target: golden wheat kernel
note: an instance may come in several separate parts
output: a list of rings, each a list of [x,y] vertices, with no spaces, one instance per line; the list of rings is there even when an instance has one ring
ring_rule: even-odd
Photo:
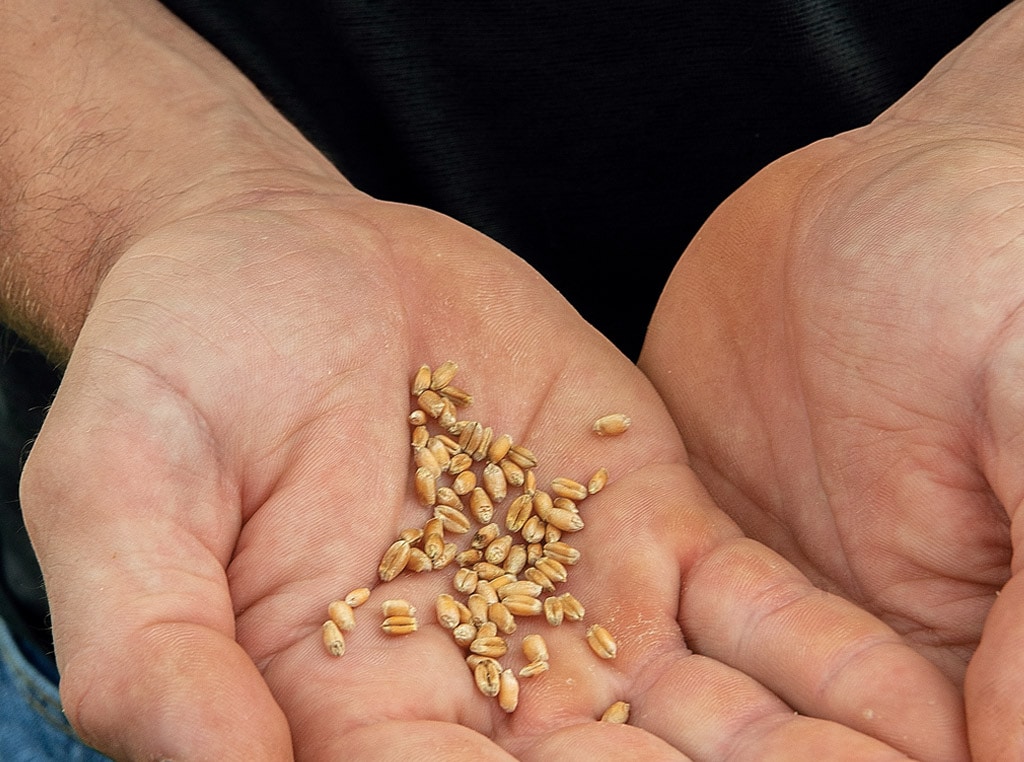
[[[427,422],[428,418],[425,412],[419,408],[415,410],[411,411],[408,417],[409,424],[415,427],[419,427],[424,425]]]
[[[485,561],[481,561],[473,565],[473,568],[477,573],[480,578],[489,581],[506,573],[502,567]]]
[[[331,602],[328,607],[328,613],[329,619],[335,623],[339,630],[343,632],[351,630],[355,627],[355,619],[352,607],[344,601],[339,599]]]
[[[442,504],[439,504],[434,506],[434,515],[442,520],[445,531],[454,534],[466,534],[470,529],[470,523],[469,518],[456,507]]]
[[[585,609],[582,603],[570,593],[567,592],[560,595],[564,617],[571,621],[581,621],[585,615]]]
[[[487,452],[487,457],[488,461],[497,463],[504,459],[513,443],[511,436],[506,433],[493,437]]]
[[[549,515],[547,520],[549,524],[556,527],[565,533],[573,533],[582,530],[584,526],[583,518],[577,513],[566,509],[554,508]]]
[[[520,669],[519,674],[520,677],[527,678],[534,677],[549,670],[549,661],[535,661],[529,663]]]
[[[417,397],[430,388],[432,374],[429,365],[423,365],[415,372],[411,385],[411,391],[412,395]]]
[[[459,552],[456,556],[455,563],[461,567],[471,567],[483,559],[483,551],[475,548],[470,548]]]
[[[533,469],[525,470],[524,484],[522,486],[523,491],[532,495],[536,490],[536,477]]]
[[[342,632],[337,625],[332,619],[327,619],[322,626],[322,638],[325,648],[332,656],[339,657],[345,653],[345,642]]]
[[[446,429],[453,425],[457,422],[457,412],[455,404],[452,400],[442,393],[444,400],[444,405],[436,420],[440,426]]]
[[[492,698],[498,695],[500,688],[501,668],[498,662],[492,658],[488,658],[477,663],[474,669],[474,679],[477,686],[481,693],[486,696]]]
[[[484,560],[495,565],[502,565],[507,557],[512,545],[512,535],[505,535],[497,538],[488,544],[484,552]]]
[[[411,544],[409,545],[417,545],[423,537],[423,528],[419,527],[409,527],[402,530],[399,534],[399,538],[405,540]]]
[[[412,433],[411,442],[411,446],[414,448],[426,447],[430,439],[430,435],[425,425],[421,425],[415,427]]]
[[[579,511],[577,503],[570,498],[558,497],[553,500],[553,507],[556,509],[567,510],[574,513],[578,513]]]
[[[546,543],[543,547],[543,555],[554,559],[566,565],[572,565],[578,562],[581,556],[580,551],[574,547],[562,541]]]
[[[543,604],[540,599],[526,595],[510,595],[502,599],[502,603],[506,606],[511,613],[516,616],[535,616],[541,614],[543,610]]]
[[[543,604],[543,610],[549,625],[556,627],[562,624],[564,616],[564,611],[562,601],[559,596],[552,596],[545,598]]]
[[[586,635],[588,643],[593,651],[602,659],[615,659],[617,652],[617,645],[614,639],[607,629],[599,624],[593,624],[588,627]]]
[[[523,653],[527,661],[531,662],[536,661],[548,661],[549,657],[548,649],[545,640],[540,634],[533,633],[524,637],[522,644]]]
[[[527,558],[526,546],[522,544],[515,544],[510,547],[507,557],[502,565],[506,573],[514,577],[523,571],[526,566]]]
[[[414,476],[414,488],[417,500],[423,507],[430,507],[434,505],[436,501],[437,481],[430,469],[426,467],[420,467],[416,469]]]
[[[457,624],[452,630],[453,639],[461,648],[468,648],[471,642],[477,638],[477,628],[469,622]]]
[[[382,614],[385,618],[393,616],[415,616],[417,610],[407,600],[395,598],[386,600],[381,603],[381,610]]]
[[[527,519],[520,531],[521,536],[526,543],[543,541],[545,535],[546,525],[544,521],[536,513]]]
[[[471,547],[482,551],[485,548],[500,535],[501,531],[497,523],[492,522],[480,527],[475,533],[471,543]]]
[[[517,626],[514,616],[502,602],[494,602],[489,605],[488,614],[489,620],[496,626],[498,631],[506,635],[509,635],[515,632]]]
[[[499,503],[506,497],[508,488],[507,480],[501,468],[497,465],[489,462],[484,468],[481,477],[481,483],[486,493],[490,498],[492,503]]]
[[[451,455],[443,443],[436,437],[429,437],[426,446],[434,456],[443,472],[447,471],[451,457]]]
[[[470,653],[465,657],[465,661],[471,671],[475,670],[476,666],[482,662],[491,659],[491,657],[483,656],[478,654]]]
[[[467,470],[457,474],[452,483],[451,488],[457,495],[462,496],[468,495],[475,489],[477,478],[475,472]]]
[[[560,541],[562,536],[562,530],[555,526],[550,524],[545,524],[545,532],[543,540],[544,543],[551,543]]]
[[[352,590],[345,596],[344,601],[354,609],[367,601],[371,592],[368,587],[361,587]]]
[[[564,565],[556,559],[548,557],[544,557],[535,561],[534,568],[541,572],[553,582],[562,582],[566,581],[568,575],[568,571]]]
[[[529,543],[527,546],[527,565],[529,566],[534,564],[538,558],[543,557],[543,545],[540,543]]]
[[[506,640],[499,636],[493,636],[489,637],[479,637],[470,644],[470,650],[472,653],[497,659],[505,655],[508,649]]]
[[[477,586],[473,592],[480,595],[486,599],[489,605],[499,600],[498,594],[489,581],[482,579],[478,579]]]
[[[499,684],[499,689],[497,697],[499,705],[506,713],[510,713],[514,712],[518,704],[519,696],[519,684],[517,678],[511,669],[504,669],[501,674]]]
[[[479,580],[477,573],[471,569],[467,568],[460,568],[456,573],[453,579],[453,585],[454,589],[461,593],[469,594],[475,591],[476,585]]]
[[[602,490],[607,484],[609,477],[609,472],[605,467],[601,467],[596,471],[588,481],[587,488],[588,494],[592,495]]]
[[[468,606],[460,600],[456,599],[456,604],[459,609],[459,619],[460,623],[472,623],[472,613]]]
[[[498,467],[500,468],[505,477],[507,484],[514,487],[520,487],[524,485],[525,481],[525,472],[517,465],[508,459],[504,459],[497,462]]]
[[[514,574],[506,572],[501,575],[489,581],[492,588],[497,592],[502,587],[518,580],[518,577]]]
[[[533,512],[533,497],[529,494],[523,494],[514,499],[507,510],[505,522],[506,529],[512,532],[519,532],[525,523]]]
[[[467,454],[462,452],[458,452],[450,458],[448,469],[450,475],[457,476],[468,470],[473,464],[472,458]]]
[[[381,627],[384,632],[390,635],[403,635],[418,631],[417,619],[413,616],[396,615],[387,618],[383,621]]]
[[[488,450],[493,439],[494,433],[492,427],[487,426],[483,428],[481,437],[474,450],[470,453],[475,461],[482,461],[486,458]]]
[[[540,517],[542,521],[547,521],[547,517],[553,509],[553,501],[550,494],[543,490],[535,490],[533,493],[534,513]]]
[[[474,592],[468,596],[467,603],[470,613],[470,622],[478,627],[488,620],[487,611],[489,604],[486,598],[478,593]]]
[[[472,404],[473,398],[471,394],[457,386],[450,384],[440,391],[441,395],[450,401],[457,407],[466,407]]]
[[[460,610],[453,596],[446,593],[440,593],[435,600],[435,612],[438,623],[443,627],[447,629],[453,629],[460,624]]]
[[[448,506],[457,510],[463,511],[464,507],[460,497],[451,487],[443,486],[437,489],[436,503],[442,505]]]
[[[385,582],[391,581],[404,570],[408,562],[412,546],[405,540],[397,539],[384,553],[378,569],[379,578]]]
[[[483,638],[498,637],[498,626],[492,621],[488,620],[478,627],[477,639]]]
[[[410,548],[410,554],[406,569],[411,572],[418,573],[427,571],[433,569],[433,560],[428,557],[424,551],[416,547]]]
[[[433,390],[438,391],[447,386],[454,378],[458,370],[458,364],[450,360],[446,360],[433,369],[429,386]]]
[[[601,721],[606,722],[620,724],[628,723],[630,711],[630,703],[623,701],[617,701],[607,708],[601,716]]]
[[[555,592],[556,587],[553,580],[546,575],[534,565],[524,570],[523,575],[527,580],[539,585],[544,592],[551,593]]]
[[[491,523],[494,513],[494,507],[491,499],[486,490],[480,486],[476,486],[469,495],[469,509],[470,513],[477,522],[481,524],[486,524]]]
[[[430,418],[435,419],[439,416],[444,409],[446,400],[434,391],[428,389],[417,396],[417,404]]]
[[[512,596],[522,595],[530,597],[536,597],[540,595],[542,591],[542,586],[529,580],[519,580],[502,586],[498,591],[498,595],[500,599],[504,600]]]
[[[623,413],[615,413],[602,416],[595,420],[592,426],[593,431],[600,436],[616,436],[625,432],[631,426],[631,419]]]
[[[522,445],[517,444],[513,444],[507,453],[506,457],[514,462],[522,468],[527,469],[535,468],[538,464],[537,458],[530,449]]]
[[[424,533],[422,543],[422,548],[424,552],[431,561],[435,561],[442,555],[444,547],[444,540],[443,536],[444,524],[440,518],[433,517],[426,522],[424,529]]]
[[[558,497],[566,497],[577,501],[582,500],[588,495],[587,488],[579,482],[567,477],[557,477],[551,481],[551,491]]]
[[[458,546],[454,543],[445,543],[441,553],[437,558],[433,560],[433,566],[434,570],[443,568],[449,565],[454,559],[458,552]]]
[[[435,479],[441,476],[443,471],[435,456],[427,447],[416,447],[413,449],[414,457],[414,463],[417,468],[425,468],[429,470],[431,474]]]

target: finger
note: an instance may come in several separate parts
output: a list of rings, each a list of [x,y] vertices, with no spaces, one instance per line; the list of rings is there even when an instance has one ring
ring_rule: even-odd
[[[728,663],[771,688],[794,709],[853,728],[916,757],[933,760],[967,760],[960,694],[933,664],[903,642],[888,626],[845,600],[814,588],[800,573],[777,554],[747,539],[722,545],[699,562],[686,579],[680,611],[682,625],[692,649]]]
[[[27,464],[23,484],[23,502],[27,523],[43,569],[52,615],[63,698],[69,719],[87,742],[123,759],[290,759],[291,745],[287,724],[254,666],[233,640],[233,613],[223,569],[239,525],[236,511],[225,510],[229,493],[211,465],[217,462],[173,393],[154,392],[146,373],[107,360],[87,368],[72,366]],[[67,401],[84,373],[98,372],[109,381],[90,388],[110,389],[110,378],[137,382],[148,409],[138,416],[122,404],[106,404],[95,391],[72,407]],[[156,420],[157,432],[139,422]]]

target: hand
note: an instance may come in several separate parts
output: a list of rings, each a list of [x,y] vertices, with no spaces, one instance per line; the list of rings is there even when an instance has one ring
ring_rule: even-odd
[[[964,758],[959,698],[946,679],[883,624],[836,596],[823,594],[773,552],[740,536],[695,480],[670,418],[646,378],[578,317],[534,271],[489,240],[430,212],[322,192],[276,196],[192,216],[136,240],[106,276],[79,337],[60,390],[26,467],[23,494],[26,519],[45,573],[67,714],[88,741],[123,759],[396,759],[438,750],[448,758],[595,758],[623,749],[643,759],[820,759],[822,750],[856,760]],[[551,672],[522,682],[520,706],[511,716],[477,692],[460,650],[430,614],[436,592],[450,590],[451,569],[375,581],[381,554],[403,528],[422,525],[430,513],[412,498],[408,385],[414,368],[452,358],[462,365],[458,382],[477,397],[465,413],[510,434],[540,455],[540,485],[561,474],[581,478],[606,465],[612,482],[580,507],[588,526],[572,539],[584,554],[566,584],[587,606],[587,621],[604,623],[618,638],[619,658],[602,662],[588,650],[580,623],[551,628],[520,619],[520,632],[542,631],[551,650]],[[374,588],[339,659],[327,655],[319,637],[328,602],[363,584]],[[379,601],[406,597],[420,610],[420,631],[397,639],[380,634]],[[626,436],[601,439],[589,431],[595,417],[619,408],[634,420]],[[593,721],[620,698],[633,704],[628,727]],[[717,656],[695,655],[691,642]]]
[[[764,170],[724,204],[696,237],[678,264],[656,315],[640,362],[675,415],[698,473],[717,500],[747,533],[780,551],[816,582],[876,612],[958,684],[964,679],[972,750],[978,760],[1017,758],[1024,747],[1021,637],[1024,632],[1024,583],[1011,559],[1020,544],[1011,524],[1022,499],[1024,331],[1020,309],[1024,268],[1020,190],[1024,175],[1024,142],[1018,118],[1021,92],[1005,62],[1017,55],[1022,9],[1018,3],[984,28],[887,114],[868,127],[810,146]],[[691,648],[714,655],[714,643],[690,639]]]

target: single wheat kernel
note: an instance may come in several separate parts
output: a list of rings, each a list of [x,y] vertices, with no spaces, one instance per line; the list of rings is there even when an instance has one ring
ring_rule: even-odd
[[[617,644],[606,628],[599,624],[593,624],[588,627],[586,637],[591,648],[601,659],[615,659],[617,651]]]
[[[514,574],[507,572],[489,581],[492,588],[497,592],[504,586],[518,580],[518,577]]]
[[[490,604],[498,602],[499,598],[497,592],[488,580],[482,579],[478,579],[477,585],[474,591],[477,594],[481,595]]]
[[[488,658],[477,663],[474,669],[474,677],[476,685],[482,694],[489,697],[496,697],[500,691],[501,674],[502,670],[498,662],[492,658]]]
[[[467,603],[470,613],[470,622],[476,626],[479,627],[488,621],[488,611],[489,603],[485,597],[475,592],[468,596]]]
[[[550,524],[545,524],[545,534],[543,540],[544,543],[549,543],[560,542],[562,535],[562,530],[555,526]]]
[[[477,480],[476,474],[472,471],[467,470],[456,475],[452,482],[451,488],[457,495],[462,496],[468,495],[475,489]]]
[[[489,581],[503,575],[505,571],[502,567],[485,561],[481,561],[471,566],[477,573],[480,578]]]
[[[535,661],[528,664],[521,668],[518,674],[521,677],[528,678],[533,677],[548,671],[549,667],[549,662],[545,661]]]
[[[588,481],[587,490],[590,495],[595,494],[603,489],[608,482],[609,474],[605,467],[600,467]]]
[[[556,527],[565,533],[573,533],[581,530],[584,526],[584,521],[580,515],[570,510],[558,508],[553,508],[547,518],[548,523]]]
[[[631,426],[631,419],[627,416],[621,413],[615,413],[603,416],[594,421],[592,428],[595,433],[600,436],[615,436],[623,433]]]
[[[438,391],[446,387],[454,378],[458,370],[458,365],[453,361],[447,360],[432,371],[429,388]]]
[[[473,400],[472,395],[462,389],[450,384],[440,391],[445,398],[449,400],[457,407],[466,407],[472,404]]]
[[[465,623],[472,623],[472,613],[466,604],[456,599],[456,604],[459,610],[459,618],[460,624]]]
[[[440,467],[443,473],[448,471],[449,464],[451,456],[444,444],[436,437],[431,437],[427,439],[426,447],[434,456]]]
[[[482,461],[486,458],[488,450],[493,439],[494,433],[492,427],[487,426],[482,429],[481,438],[471,453],[470,453],[475,461]]]
[[[535,513],[534,515],[530,516],[524,524],[520,532],[521,536],[526,543],[543,541],[545,536],[546,525],[543,519]]]
[[[460,611],[456,601],[452,595],[445,593],[440,593],[435,600],[435,610],[437,621],[442,627],[452,630],[460,624]]]
[[[545,543],[543,550],[543,555],[559,561],[564,564],[572,565],[578,562],[581,556],[580,551],[574,547],[562,541]]]
[[[462,648],[468,648],[472,641],[476,639],[477,635],[477,628],[469,622],[457,624],[452,633],[454,641]]]
[[[581,602],[570,593],[561,593],[560,597],[565,618],[571,621],[581,621],[585,615],[585,609]]]
[[[419,527],[409,527],[402,530],[399,534],[399,538],[405,540],[411,544],[409,545],[416,545],[423,538],[423,528]]]
[[[412,572],[417,573],[424,572],[433,569],[433,560],[427,556],[424,551],[416,547],[410,548],[410,554],[406,569]]]
[[[487,459],[491,462],[499,462],[504,459],[513,443],[511,436],[507,433],[494,437],[487,452]]]
[[[442,554],[444,547],[444,540],[443,536],[444,524],[440,518],[433,517],[425,523],[422,545],[423,551],[432,562],[438,559]]]
[[[493,518],[494,508],[492,500],[485,489],[478,485],[470,494],[469,499],[469,509],[471,514],[478,523],[487,524],[491,522]]]
[[[497,465],[493,463],[488,463],[484,468],[481,477],[482,486],[493,503],[499,503],[506,497],[508,486],[506,478],[501,468]]]
[[[533,494],[534,500],[534,512],[545,522],[553,507],[553,501],[550,494],[543,490],[535,490]]]
[[[507,510],[505,523],[508,530],[512,532],[519,532],[532,513],[534,497],[527,493],[519,496],[513,501]]]
[[[517,678],[511,669],[505,669],[501,672],[499,690],[497,696],[499,705],[505,712],[510,713],[514,712],[518,704],[519,696],[519,684]]]
[[[417,397],[430,388],[431,380],[431,370],[428,365],[424,365],[419,368],[415,374],[411,384],[411,391],[412,395]]]
[[[507,453],[506,457],[514,462],[522,468],[527,469],[535,468],[538,464],[537,458],[530,449],[522,445],[513,444]]]
[[[436,494],[436,503],[440,505],[445,505],[460,511],[465,510],[460,497],[451,487],[445,486],[437,487]]]
[[[345,642],[342,632],[331,618],[322,624],[322,638],[325,647],[330,654],[336,657],[342,656],[345,652]]]
[[[542,591],[541,585],[528,580],[520,580],[503,586],[499,589],[498,594],[503,601],[511,596],[521,596],[536,597],[540,595]]]
[[[539,634],[534,633],[526,636],[522,642],[522,648],[524,655],[529,662],[538,661],[548,661],[549,657],[548,649],[544,638]]]
[[[524,570],[523,575],[526,579],[540,586],[543,591],[550,594],[555,592],[556,588],[554,581],[535,566],[531,566]]]
[[[450,458],[448,466],[448,473],[454,476],[457,476],[465,472],[471,467],[473,462],[470,456],[462,452],[458,452]]]
[[[387,617],[382,623],[381,628],[386,634],[393,635],[403,635],[416,632],[418,628],[415,616],[397,616]]]
[[[454,578],[453,585],[456,590],[467,595],[475,591],[476,585],[479,580],[477,573],[473,570],[468,568],[460,568],[456,573]]]
[[[470,650],[472,653],[493,658],[499,658],[507,653],[507,643],[503,637],[496,636],[490,637],[479,637],[470,644]]]
[[[482,550],[486,547],[499,536],[501,531],[497,523],[491,522],[479,528],[476,532],[471,542],[471,548]]]
[[[543,557],[543,547],[541,543],[529,543],[527,546],[527,565],[533,565],[538,558]]]
[[[435,479],[441,476],[443,470],[432,452],[426,447],[415,447],[413,451],[414,453],[414,462],[417,467],[428,469]]]
[[[431,470],[426,467],[417,467],[414,477],[414,487],[418,502],[425,507],[430,507],[434,505],[436,501],[437,491],[437,481]]]
[[[429,420],[426,414],[422,409],[417,409],[410,412],[408,418],[409,424],[415,427],[422,426]]]
[[[576,501],[565,497],[558,497],[553,500],[553,508],[567,510],[574,513],[578,513],[579,509]]]
[[[344,599],[347,604],[353,608],[355,608],[361,605],[367,601],[371,592],[368,587],[360,587],[349,592]]]
[[[525,595],[511,595],[502,599],[502,603],[506,606],[511,613],[516,616],[535,616],[541,614],[543,610],[543,604],[541,600],[537,598]]]
[[[378,569],[379,577],[383,582],[389,582],[398,576],[405,568],[408,562],[412,546],[405,540],[397,539],[384,553]]]
[[[508,459],[504,459],[497,462],[498,467],[502,470],[508,484],[515,487],[519,487],[524,485],[526,477],[523,469],[515,463]]]
[[[386,618],[394,616],[402,616],[413,617],[416,613],[416,609],[406,599],[388,599],[382,602],[381,607],[382,615]]]
[[[434,516],[442,520],[445,531],[454,534],[466,534],[470,529],[470,519],[456,507],[440,504],[434,506]]]
[[[502,565],[506,559],[511,548],[513,539],[511,535],[505,535],[496,539],[489,543],[484,551],[484,561],[498,565]]]
[[[440,426],[446,429],[454,425],[457,421],[457,410],[456,405],[452,399],[442,390],[441,394],[444,400],[444,406],[441,412],[437,417],[437,421]]]
[[[414,448],[426,447],[430,439],[430,435],[426,426],[424,424],[419,426],[415,427],[412,433],[411,446]],[[417,411],[421,413],[423,411]]]
[[[630,703],[623,701],[617,701],[607,708],[602,715],[601,721],[611,723],[624,724],[628,722],[630,711]]]
[[[551,490],[557,497],[566,497],[578,501],[582,500],[588,496],[587,487],[568,477],[558,477],[551,481]]]
[[[444,544],[441,554],[437,558],[433,560],[433,566],[434,570],[443,568],[449,565],[454,559],[458,552],[458,546],[454,543],[449,542]]]
[[[486,638],[498,637],[498,626],[492,621],[488,620],[478,627],[477,635],[477,639]]]
[[[526,547],[521,544],[515,544],[510,547],[509,552],[502,566],[508,574],[515,576],[522,572],[526,566],[527,556]]]
[[[515,632],[517,626],[514,616],[502,602],[492,602],[488,608],[488,615],[489,621],[496,625],[498,631],[506,635],[509,635]]]
[[[470,653],[466,656],[465,661],[471,671],[475,670],[475,669],[478,664],[492,658],[472,653]]]
[[[545,617],[550,625],[556,627],[562,624],[564,616],[564,611],[561,598],[557,596],[550,596],[544,600],[543,607]]]
[[[445,410],[445,399],[432,390],[428,389],[421,393],[417,398],[417,405],[431,418],[436,419]]]
[[[441,433],[435,435],[436,439],[443,444],[450,457],[453,457],[461,452],[458,442],[445,434]]]
[[[553,582],[562,582],[566,581],[568,575],[568,571],[564,565],[556,559],[549,557],[543,557],[535,562],[534,567]]]
[[[471,548],[461,551],[456,555],[455,562],[461,567],[472,566],[479,562],[483,559],[483,551],[475,548]]]
[[[340,631],[344,632],[352,630],[355,626],[355,619],[352,607],[343,600],[333,600],[328,607],[328,615],[331,621],[335,623]]]

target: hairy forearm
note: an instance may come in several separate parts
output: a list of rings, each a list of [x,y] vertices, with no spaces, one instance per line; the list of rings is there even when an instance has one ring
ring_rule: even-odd
[[[53,0],[1,0],[0,17],[0,197],[0,318],[57,360],[67,357],[100,280],[131,241],[166,223],[251,194],[342,186],[338,175],[262,97],[238,71],[158,4],[147,0],[90,0],[70,4]]]

